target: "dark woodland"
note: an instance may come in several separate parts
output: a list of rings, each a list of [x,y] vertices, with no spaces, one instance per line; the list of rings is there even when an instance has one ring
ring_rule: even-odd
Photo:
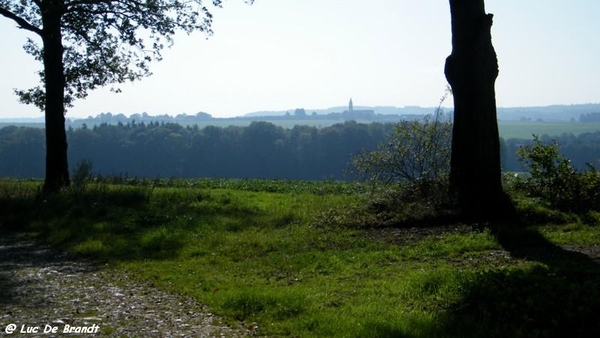
[[[388,137],[396,125],[391,123],[383,124],[363,124],[348,122],[325,128],[302,126],[287,129],[264,122],[254,122],[250,127],[183,127],[177,123],[152,123],[104,124],[88,128],[69,129],[66,134],[70,143],[71,173],[80,161],[91,161],[95,175],[152,178],[189,177],[294,179],[317,180],[329,179],[346,180],[359,178],[351,172],[350,163],[353,157],[362,151],[374,149]],[[0,177],[41,178],[44,174],[44,161],[45,145],[43,129],[24,127],[9,126],[0,129]],[[541,141],[546,144],[556,141],[565,157],[569,158],[576,168],[585,169],[588,162],[598,168],[600,159],[600,132],[577,135],[567,134],[552,137],[545,135],[541,136]],[[517,149],[533,144],[531,139],[500,139],[500,146],[503,172],[521,172],[527,170],[516,156]]]

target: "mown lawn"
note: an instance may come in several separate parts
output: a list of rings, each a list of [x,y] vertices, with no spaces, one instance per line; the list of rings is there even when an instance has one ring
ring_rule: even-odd
[[[85,191],[67,193],[50,198],[36,197],[37,182],[0,181],[0,229],[33,232],[40,239],[62,248],[106,262],[141,280],[148,281],[160,288],[195,297],[232,322],[258,323],[260,335],[305,337],[531,337],[596,336],[600,329],[600,264],[588,256],[563,249],[560,245],[583,247],[595,252],[600,241],[600,230],[594,217],[585,221],[565,216],[569,224],[546,224],[524,228],[511,225],[454,224],[429,228],[400,228],[360,229],[342,226],[335,218],[337,214],[364,205],[369,196],[364,187],[348,184],[277,181],[206,181],[150,182],[128,185],[90,184]]]

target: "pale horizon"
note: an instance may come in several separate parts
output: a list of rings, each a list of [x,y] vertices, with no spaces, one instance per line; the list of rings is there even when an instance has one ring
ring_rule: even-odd
[[[301,107],[308,111],[344,106],[352,96],[355,106],[435,107],[444,93],[446,82],[443,72],[445,58],[451,53],[450,15],[448,2],[443,0],[422,2],[403,0],[335,0],[327,1],[257,0],[251,7],[240,0],[225,1],[222,9],[214,9],[214,35],[208,38],[200,33],[176,35],[174,46],[164,52],[164,60],[151,65],[152,76],[141,81],[121,85],[122,93],[114,94],[105,88],[93,91],[86,100],[79,100],[67,113],[66,118],[77,119],[108,112],[128,115],[146,112],[150,115],[208,113],[217,118],[242,116],[257,111],[283,111]],[[596,34],[600,29],[600,2],[592,0],[569,1],[565,0],[487,0],[486,11],[494,14],[493,41],[499,60],[500,74],[496,84],[497,107],[530,107],[600,103],[600,68],[596,57],[600,52]],[[0,16],[0,42],[4,48],[0,58],[0,70],[4,74],[0,80],[0,118],[39,117],[44,114],[34,107],[19,104],[12,88],[26,89],[37,84],[36,71],[42,66],[23,51],[22,46],[29,35],[10,20]],[[453,106],[450,97],[443,106]]]

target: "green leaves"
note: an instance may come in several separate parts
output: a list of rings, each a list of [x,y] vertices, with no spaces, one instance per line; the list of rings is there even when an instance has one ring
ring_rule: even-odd
[[[588,164],[588,171],[579,172],[572,166],[571,161],[560,154],[557,142],[545,146],[538,137],[534,136],[533,145],[521,147],[517,152],[520,161],[530,168],[531,177],[525,183],[524,187],[530,195],[543,198],[552,206],[564,211],[583,211],[596,210],[600,204],[600,175],[594,167]]]
[[[384,183],[399,182],[435,181],[449,171],[450,157],[450,148],[452,124],[442,120],[441,114],[438,110],[433,119],[429,116],[425,117],[423,121],[403,121],[398,124],[386,142],[381,144],[377,150],[363,153],[353,159],[353,167],[358,174],[371,181]]]

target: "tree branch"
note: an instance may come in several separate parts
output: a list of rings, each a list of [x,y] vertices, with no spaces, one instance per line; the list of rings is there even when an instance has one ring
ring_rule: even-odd
[[[0,15],[1,15],[7,18],[11,19],[17,23],[21,29],[24,29],[35,33],[39,35],[40,36],[42,36],[42,30],[29,23],[28,21],[23,18],[4,8],[0,7]]]
[[[75,1],[70,1],[66,3],[66,6],[73,7],[71,6],[88,5],[92,5],[102,3],[110,4],[112,2],[109,0],[73,0]]]

